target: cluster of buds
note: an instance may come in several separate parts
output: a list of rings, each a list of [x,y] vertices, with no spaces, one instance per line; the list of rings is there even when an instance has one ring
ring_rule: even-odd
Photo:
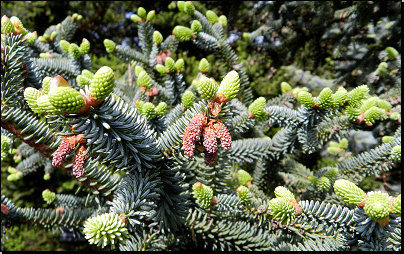
[[[76,43],[70,43],[65,40],[60,40],[59,44],[62,50],[67,53],[73,58],[76,59],[80,58],[80,56],[88,53],[90,48],[90,42],[86,39],[84,37],[79,47]]]
[[[297,98],[305,107],[317,109],[335,110],[341,107],[345,107],[347,116],[350,120],[360,124],[364,122],[367,126],[372,126],[376,120],[384,120],[388,118],[395,120],[399,119],[400,113],[391,111],[392,106],[390,103],[377,97],[369,97],[368,93],[369,89],[365,84],[357,87],[349,92],[347,92],[345,88],[340,87],[334,94],[330,88],[324,88],[319,94],[318,98],[314,98],[309,92],[301,90],[298,93]],[[283,91],[287,92],[291,89],[285,83],[282,88]]]
[[[10,18],[9,18],[5,15],[4,15],[1,20],[1,31],[3,34],[7,34],[11,33],[15,35],[22,34],[24,37],[27,33],[27,32],[19,18],[15,16],[13,16]]]
[[[156,65],[156,69],[159,73],[164,74],[178,72],[176,73],[180,73],[182,68],[184,67],[184,60],[182,59],[181,58],[176,61],[174,61],[171,57],[167,56],[164,59],[164,65],[159,63]],[[159,59],[161,60],[157,61],[158,62],[163,62],[161,58]],[[160,54],[164,54],[165,53],[160,53],[157,57],[158,59]]]
[[[150,102],[144,102],[140,100],[137,100],[135,103],[136,107],[142,115],[143,114],[147,119],[151,120],[157,117],[157,116],[161,116],[164,115],[167,105],[165,102],[161,102],[156,106],[154,106],[154,104]]]
[[[227,25],[227,17],[225,15],[221,15],[219,18],[216,14],[216,13],[211,10],[208,10],[206,13],[206,17],[211,24],[213,25],[218,22],[219,23],[224,27],[228,26]]]
[[[207,119],[204,113],[199,113],[194,116],[185,130],[183,138],[183,148],[184,152],[188,157],[192,157],[194,155],[195,143],[200,139],[201,133],[203,137],[203,147],[199,148],[204,151],[205,157],[205,164],[209,166],[215,165],[218,151],[218,144],[219,142],[224,150],[230,150],[232,143],[230,134],[226,126],[218,119]]]
[[[342,138],[340,142],[330,141],[330,144],[328,148],[327,149],[328,152],[333,155],[336,155],[343,151],[344,149],[348,148],[348,140],[346,138]]]
[[[95,107],[102,103],[107,96],[111,93],[115,85],[115,78],[112,70],[110,67],[104,66],[97,71],[95,75],[87,75],[86,79],[90,83],[89,88],[89,93],[80,92],[72,88],[63,77],[57,74],[54,78],[46,77],[42,83],[42,89],[40,90],[30,87],[26,88],[24,92],[24,97],[32,111],[35,113],[42,114],[44,113],[53,115],[78,113],[83,114],[90,112],[90,106]]]
[[[123,244],[129,236],[129,234],[124,222],[122,220],[118,214],[110,213],[105,213],[89,218],[85,221],[83,233],[90,244],[96,244],[102,248],[110,244],[112,250],[114,249],[116,244]]]
[[[353,206],[357,206],[363,209],[366,215],[372,220],[378,223],[382,227],[386,226],[389,222],[389,214],[396,214],[401,216],[401,194],[394,198],[390,196],[386,193],[378,192],[370,192],[366,193],[360,188],[353,183],[344,179],[340,179],[334,182],[334,190],[337,195],[346,203]]]
[[[193,184],[192,188],[193,192],[192,191],[193,196],[196,200],[196,202],[200,204],[201,207],[205,209],[211,206],[212,205],[217,203],[217,199],[213,196],[213,191],[210,187],[203,184],[199,182],[197,182]]]
[[[151,80],[149,75],[141,66],[137,65],[136,66],[136,62],[133,62],[131,66],[135,68],[135,76],[137,77],[136,86],[137,84],[140,88],[140,89],[147,97],[146,101],[152,101],[154,96],[158,95],[158,90],[156,87],[152,87]]]
[[[18,17],[14,16],[13,15],[10,19],[5,15],[4,15],[1,20],[1,33],[4,34],[9,34],[11,33],[15,35],[21,34],[23,35],[22,39],[25,39],[28,44],[29,45],[33,44],[37,39],[38,38],[37,33],[36,31],[32,32],[28,32],[24,27],[22,23]]]
[[[155,14],[155,10],[152,10],[147,13],[147,12],[143,7],[139,7],[137,11],[137,14],[133,14],[130,18],[134,23],[143,22],[144,20],[149,21],[150,21],[154,18]]]
[[[327,171],[324,175],[320,177],[312,176],[308,176],[307,179],[308,180],[315,186],[316,186],[319,191],[328,191],[333,181],[334,177],[338,175],[338,169],[336,168],[332,168],[331,170]]]
[[[295,218],[301,214],[302,210],[300,206],[297,202],[293,194],[286,188],[282,186],[277,186],[274,191],[276,198],[270,200],[269,205],[269,209],[274,219],[277,217],[282,224],[289,224],[293,222]]]
[[[191,1],[177,1],[177,6],[180,12],[187,14],[191,16],[194,15],[195,9],[195,8]]]
[[[47,204],[51,204],[55,199],[56,198],[56,194],[48,189],[47,189],[42,192],[42,197]]]

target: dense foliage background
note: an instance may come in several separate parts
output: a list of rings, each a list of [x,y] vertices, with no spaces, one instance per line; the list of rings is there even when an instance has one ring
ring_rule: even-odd
[[[239,56],[239,64],[245,64],[255,97],[263,96],[269,99],[281,94],[280,83],[286,80],[292,87],[307,86],[313,89],[313,97],[319,94],[315,82],[307,82],[290,74],[290,65],[302,69],[318,79],[333,80],[332,87],[342,86],[353,87],[368,83],[373,93],[380,94],[389,90],[397,84],[397,80],[387,78],[380,82],[371,79],[371,73],[377,69],[380,62],[379,53],[387,47],[393,47],[401,53],[401,1],[307,1],[303,2],[275,1],[206,1],[193,3],[202,14],[211,9],[219,15],[226,15],[229,23],[224,32],[228,35],[227,40]],[[141,6],[148,10],[156,10],[156,16],[152,22],[159,30],[164,37],[170,35],[175,24],[188,26],[186,17],[172,7],[173,3],[161,1],[1,1],[1,15],[18,16],[29,31],[36,31],[41,36],[49,26],[59,23],[68,15],[78,13],[83,16],[79,30],[72,41],[79,45],[83,37],[91,42],[90,54],[94,72],[104,65],[110,66],[115,72],[116,77],[122,77],[129,67],[113,55],[107,54],[103,43],[104,39],[110,39],[119,44],[130,46],[135,49],[140,47],[135,24],[130,20],[130,16]],[[42,174],[31,174],[22,181],[10,182],[6,180],[8,165],[15,166],[19,160],[15,157],[9,159],[8,163],[2,164],[1,193],[11,198],[15,205],[29,207],[39,203],[46,207],[41,195],[42,189],[36,186],[45,186],[58,192],[74,194],[80,184],[63,172],[55,172],[51,181],[44,181]],[[53,233],[34,228],[27,229],[23,228],[18,231],[9,232],[10,238],[5,245],[5,250],[101,250],[86,243],[64,243]],[[173,59],[184,58],[186,69],[182,72],[186,80],[189,85],[198,72],[198,59],[205,57],[209,60],[214,56],[206,56],[204,52],[197,49],[190,41],[182,44]],[[401,170],[397,168],[384,174],[382,178],[367,178],[359,186],[365,190],[388,189],[401,193]],[[309,167],[318,169],[336,162],[339,158],[335,156],[321,156],[318,152],[301,159]],[[358,140],[362,145],[353,146],[349,149],[356,154],[370,148],[376,144],[375,139],[391,134],[387,128],[373,132],[373,137],[368,136]],[[347,18],[351,6],[359,6],[354,18]],[[268,126],[267,133],[273,135],[277,130],[276,126]],[[212,75],[214,78],[215,63],[211,62],[213,68]]]

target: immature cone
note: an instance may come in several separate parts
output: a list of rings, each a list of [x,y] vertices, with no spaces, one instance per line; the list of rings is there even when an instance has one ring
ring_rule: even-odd
[[[11,22],[14,26],[15,32],[13,33],[17,34],[21,34],[21,32],[24,36],[26,32],[25,28],[24,28],[22,23],[18,17],[14,16],[13,15],[10,19]]]
[[[252,37],[250,33],[248,33],[244,32],[243,35],[244,40],[249,41],[251,41]]]
[[[5,34],[12,33],[16,30],[15,29],[13,24],[10,20],[6,15],[4,15],[1,20],[1,33]]]
[[[303,91],[301,91],[298,95],[298,100],[305,106],[309,108],[312,108],[315,104],[315,103],[314,99],[310,93]]]
[[[193,36],[193,32],[190,28],[182,26],[177,26],[173,29],[172,33],[175,37],[177,39],[182,42],[187,41],[189,41]]]
[[[132,14],[130,18],[134,23],[138,23],[141,19],[138,15],[134,14],[133,15]]]
[[[216,98],[216,95],[219,88],[217,84],[210,79],[204,76],[200,78],[199,83],[198,90],[201,95],[203,99],[208,100],[212,100]]]
[[[157,116],[156,114],[155,107],[151,102],[147,102],[145,103],[144,103],[143,107],[142,112],[146,117],[148,119],[153,119]]]
[[[24,91],[24,97],[32,111],[35,113],[41,114],[44,112],[37,104],[37,99],[41,96],[42,96],[41,92],[40,92],[36,89],[31,87],[27,87]]]
[[[202,27],[201,23],[197,20],[193,20],[193,22],[191,24],[191,29],[193,32],[196,37],[199,33],[200,32],[202,31]]]
[[[242,186],[240,186],[236,189],[238,196],[241,200],[242,203],[246,203],[249,202],[251,197],[250,198],[250,193],[248,188],[244,186],[240,185]]]
[[[247,183],[252,181],[253,179],[249,173],[246,171],[241,169],[239,170],[238,170],[236,175],[238,183],[243,186],[247,186]]]
[[[251,112],[252,116],[256,118],[258,121],[263,120],[266,116],[265,108],[266,100],[264,97],[258,97],[248,108],[249,112]]]
[[[137,65],[133,68],[135,68],[135,74],[138,78],[139,76],[139,74],[143,71],[145,71],[141,66]]]
[[[211,24],[215,24],[218,20],[218,17],[215,12],[214,12],[210,10],[209,9],[206,13],[206,16],[208,20]]]
[[[369,126],[373,125],[374,124],[376,120],[382,120],[388,117],[385,110],[377,107],[375,106],[374,106],[364,112],[364,122]]]
[[[336,176],[338,175],[338,169],[336,168],[332,168],[332,169],[328,171],[325,173],[324,172],[324,176],[330,179],[331,179]]]
[[[199,64],[199,71],[201,71],[203,73],[207,73],[210,69],[210,65],[207,59],[206,58],[202,58]]]
[[[281,223],[284,224],[289,224],[293,222],[296,217],[296,212],[295,208],[291,202],[286,198],[282,197],[278,198],[275,198],[270,200],[269,205],[269,209],[274,219],[278,218]]]
[[[103,248],[111,243],[111,249],[114,249],[116,244],[120,243],[125,244],[125,239],[129,238],[129,234],[125,225],[120,218],[118,214],[109,213],[105,213],[94,217],[90,217],[84,224],[84,228],[83,233],[90,244],[96,244],[102,248]]]
[[[231,149],[232,143],[231,136],[227,128],[221,121],[217,119],[215,123],[213,125],[216,135],[219,140],[221,144],[221,146],[224,150],[228,150]]]
[[[341,87],[332,95],[331,99],[332,101],[332,108],[337,108],[345,104],[345,103],[347,99],[347,92],[345,88]]]
[[[390,110],[392,107],[392,105],[387,101],[382,99],[378,99],[377,102],[377,106],[386,110]]]
[[[143,110],[143,108],[144,102],[140,100],[136,100],[135,104],[136,106],[136,107],[141,114]]]
[[[27,45],[32,45],[36,40],[38,36],[37,37],[37,32],[35,31],[31,33],[29,33],[25,36],[26,42],[29,44]]]
[[[371,97],[363,101],[361,106],[360,108],[361,112],[365,112],[366,111],[372,107],[376,107],[378,98],[376,97]]]
[[[384,50],[388,53],[387,54],[389,60],[394,60],[399,54],[399,53],[395,48],[391,47],[388,47]]]
[[[281,92],[284,93],[291,92],[292,88],[287,82],[282,82],[281,85]]]
[[[165,102],[161,102],[156,106],[155,111],[157,116],[161,116],[164,115],[165,111],[166,111],[167,105]]]
[[[341,140],[339,144],[340,144],[340,148],[345,149],[348,147],[348,140],[345,138],[341,139]]]
[[[60,40],[59,43],[60,48],[64,51],[64,52],[69,53],[69,51],[70,43],[65,40]]]
[[[195,79],[192,81],[192,86],[196,89],[194,90],[198,90],[199,85],[199,81]]]
[[[401,145],[397,145],[393,147],[391,151],[391,158],[395,161],[396,161],[400,162],[401,160]]]
[[[45,94],[45,95],[40,96],[37,100],[37,104],[39,108],[40,108],[46,113],[52,115],[57,115],[63,113],[57,109],[57,108],[53,106],[49,100],[48,95]]]
[[[55,31],[53,31],[50,36],[51,41],[53,41],[57,36],[57,32]]]
[[[181,101],[184,107],[187,108],[191,108],[194,103],[194,93],[190,91],[186,91],[183,95],[181,99]]]
[[[147,14],[146,19],[148,21],[150,21],[154,18],[155,14],[155,10],[151,10],[153,11],[149,11]]]
[[[227,101],[230,101],[236,97],[238,92],[239,92],[240,87],[240,83],[239,76],[237,72],[233,70],[234,71],[231,71],[225,76],[220,84],[218,91],[218,94],[223,94]]]
[[[91,96],[97,100],[102,101],[112,92],[115,85],[115,79],[113,71],[110,67],[106,66],[104,66],[99,69],[95,74],[89,88]]]
[[[145,19],[146,17],[146,11],[143,7],[139,7],[137,11],[137,14],[140,18]]]
[[[291,200],[295,199],[295,198],[292,192],[285,187],[283,186],[279,186],[275,188],[274,193],[277,198],[286,198],[287,200]]]
[[[192,187],[193,191],[192,193],[197,202],[198,203],[202,206],[201,207],[206,209],[207,208],[211,205],[213,198],[213,191],[210,187],[203,184],[199,182],[195,182]]]
[[[391,112],[391,115],[390,113],[389,118],[393,120],[397,120],[400,119],[401,116],[399,112]]]
[[[350,205],[355,206],[361,203],[364,199],[365,192],[353,183],[347,180],[341,179],[340,179],[334,182],[334,190],[336,194],[340,197],[342,201]]]
[[[185,1],[177,1],[177,6],[179,11],[183,13],[185,13]]]
[[[335,156],[341,151],[341,149],[337,147],[333,147],[331,146],[327,148],[327,151],[331,154]]]
[[[91,81],[92,80],[94,76],[93,73],[92,74],[89,70],[83,69],[81,74],[85,77]]]
[[[87,39],[83,38],[82,43],[80,45],[80,53],[81,55],[86,54],[89,52],[90,47],[90,43]]]
[[[378,67],[376,71],[377,71],[377,75],[381,77],[387,76],[388,74],[388,64],[385,62],[381,62]]]
[[[332,108],[333,104],[332,97],[333,93],[331,89],[327,87],[320,92],[318,99],[318,104],[319,108],[325,109]]]
[[[42,192],[42,197],[47,204],[51,204],[55,199],[56,198],[56,194],[53,192],[52,192],[48,189],[47,189]]]
[[[401,194],[399,195],[392,200],[392,208],[391,213],[396,214],[401,216]]]
[[[184,64],[184,60],[180,58],[181,59],[179,59],[175,62],[174,69],[179,72],[183,68]]]
[[[151,83],[150,78],[147,72],[143,70],[144,71],[141,71],[138,77],[137,84],[137,85],[142,87],[142,86],[148,89],[151,87]]]
[[[347,97],[347,98],[349,105],[354,106],[352,107],[359,106],[361,102],[361,101],[369,91],[369,88],[365,85],[361,85],[348,92]]]
[[[175,62],[171,57],[167,57],[165,62],[165,66],[169,71],[170,72],[174,72],[175,70]]]
[[[76,78],[76,82],[80,88],[84,88],[86,84],[88,87],[91,83],[91,80],[86,77],[83,75],[78,75]]]
[[[157,64],[156,67],[156,69],[159,73],[164,74],[168,73],[169,71],[167,67],[163,65],[159,64]]]
[[[381,221],[388,217],[391,209],[390,202],[389,198],[386,196],[380,193],[375,193],[368,197],[368,198],[365,203],[364,210],[367,216],[371,219],[375,221]]]
[[[54,107],[61,110],[61,112],[66,113],[76,113],[84,105],[84,101],[83,97],[79,92],[72,88],[66,87],[59,87],[54,89],[50,90],[48,96],[49,100]]]
[[[394,141],[394,137],[392,136],[383,136],[382,139],[382,143],[389,143]]]
[[[226,27],[227,25],[227,17],[225,15],[221,15],[218,19],[218,22],[222,24],[223,27]]]
[[[115,42],[111,41],[113,40],[105,39],[104,42],[103,42],[106,49],[107,53],[114,53],[116,46]]]
[[[77,44],[73,43],[72,42],[69,46],[69,50],[68,54],[73,58],[76,59],[80,58],[81,55],[79,46]]]
[[[161,44],[162,40],[163,42],[163,37],[161,33],[158,31],[154,31],[153,36],[153,43],[160,44]]]
[[[324,176],[319,178],[318,179],[316,183],[317,188],[321,191],[328,191],[331,185],[331,183],[329,179],[330,178],[328,178]]]
[[[191,1],[185,1],[184,5],[183,9],[184,7],[184,12],[187,14],[191,16],[194,15],[195,9],[195,8]]]

